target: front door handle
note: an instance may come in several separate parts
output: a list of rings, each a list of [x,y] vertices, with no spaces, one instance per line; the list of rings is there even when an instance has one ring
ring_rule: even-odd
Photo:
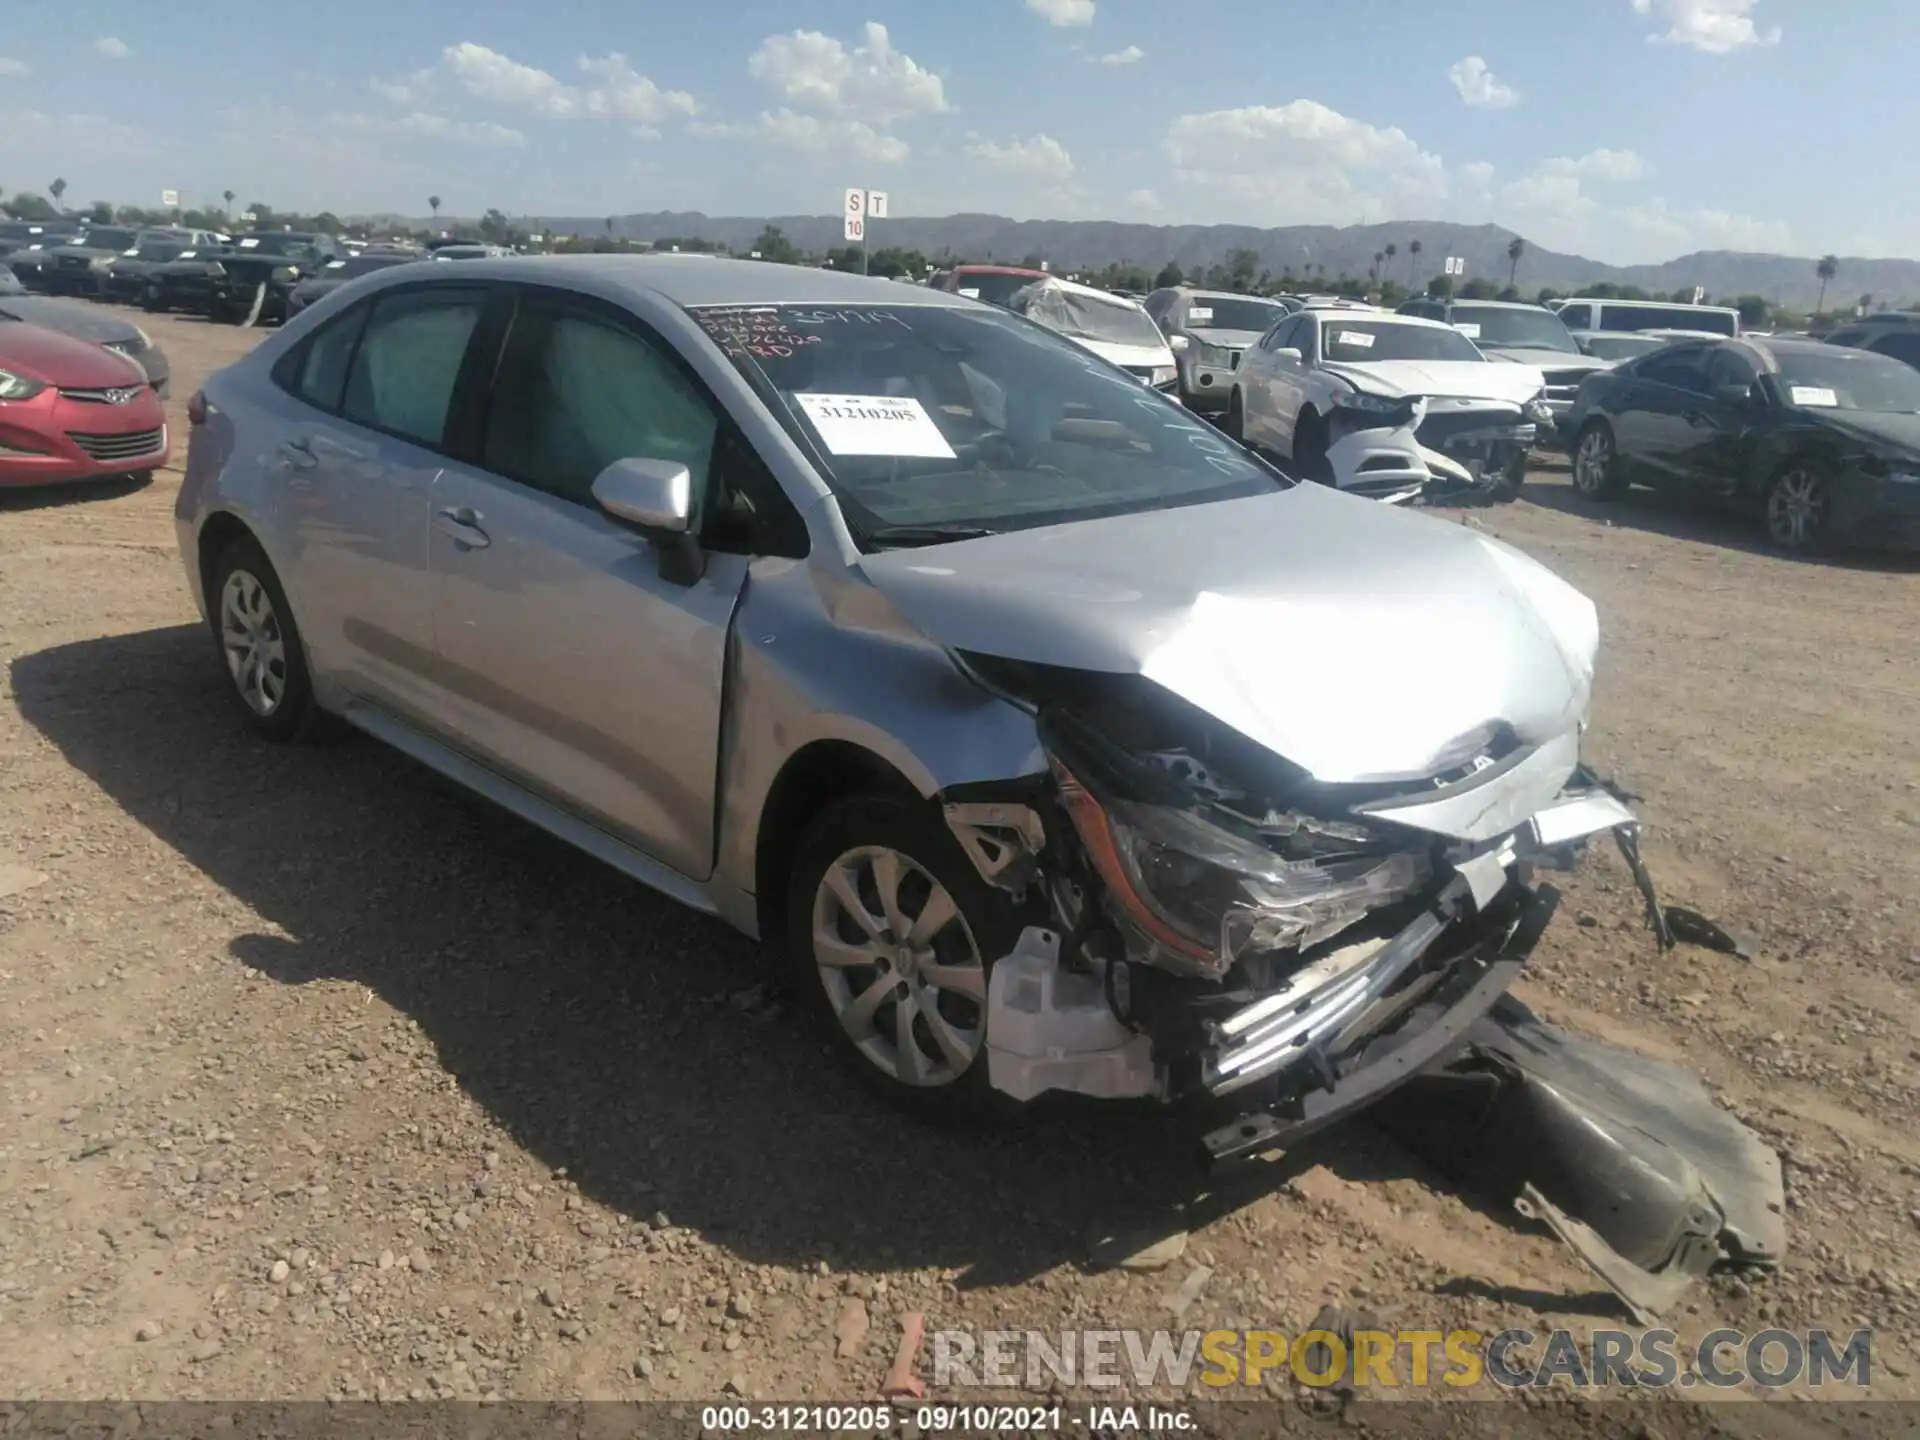
[[[433,527],[465,549],[483,549],[491,545],[490,536],[479,525],[481,516],[468,506],[441,508],[434,517]]]
[[[304,470],[314,468],[318,463],[318,458],[313,451],[311,439],[304,437],[292,437],[282,442],[279,448],[284,462],[292,468]]]

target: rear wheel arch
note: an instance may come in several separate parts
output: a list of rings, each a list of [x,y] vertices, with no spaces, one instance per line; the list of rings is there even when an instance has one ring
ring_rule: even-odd
[[[755,841],[754,868],[756,913],[762,942],[777,943],[785,928],[788,878],[801,841],[814,818],[833,800],[860,793],[890,794],[919,801],[925,796],[900,770],[872,750],[845,740],[819,740],[802,747],[786,760],[761,806]]]
[[[239,538],[249,538],[259,543],[258,537],[246,523],[230,511],[218,511],[209,516],[200,529],[198,539],[197,562],[202,594],[210,609],[217,601],[212,585],[214,568],[221,555]]]

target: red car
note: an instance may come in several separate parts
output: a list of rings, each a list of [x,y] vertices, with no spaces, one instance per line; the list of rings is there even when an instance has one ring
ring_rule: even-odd
[[[964,295],[1007,308],[1016,292],[1035,282],[1048,278],[1047,272],[1023,267],[988,264],[964,264],[936,274],[929,282],[930,287]]]
[[[139,363],[103,347],[24,322],[0,322],[0,488],[81,480],[108,475],[149,472],[166,463],[170,448],[162,403]]]

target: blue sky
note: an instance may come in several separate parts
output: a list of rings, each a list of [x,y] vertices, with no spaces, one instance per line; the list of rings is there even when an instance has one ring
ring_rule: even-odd
[[[70,203],[102,198],[156,204],[162,187],[299,209],[424,211],[430,193],[452,214],[551,215],[693,208],[717,214],[832,213],[845,184],[887,189],[896,214],[982,210],[1025,217],[1282,224],[1438,219],[1504,223],[1539,244],[1624,264],[1705,248],[1920,255],[1920,210],[1905,166],[1920,114],[1911,61],[1920,40],[1920,0],[1340,0],[1211,0],[1193,7],[1150,0],[756,0],[693,6],[649,0],[463,0],[459,5],[333,0],[320,7],[217,6],[202,20],[149,0],[65,0],[0,13],[0,189],[38,188],[62,174]]]

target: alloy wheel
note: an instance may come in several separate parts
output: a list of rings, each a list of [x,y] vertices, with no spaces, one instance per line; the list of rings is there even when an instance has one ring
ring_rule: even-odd
[[[1573,478],[1577,489],[1588,495],[1598,494],[1607,487],[1613,460],[1611,439],[1605,430],[1593,429],[1580,439],[1575,459]]]
[[[879,1071],[908,1086],[931,1088],[954,1084],[975,1060],[984,1042],[988,974],[970,926],[946,887],[912,857],[886,846],[861,846],[845,851],[826,869],[816,889],[812,909],[812,954],[830,1007],[854,1044]]]
[[[241,698],[255,714],[265,719],[276,712],[285,696],[288,678],[286,648],[281,623],[265,586],[254,574],[244,569],[231,570],[222,589],[220,604],[220,637],[230,673]]]
[[[1769,535],[1778,544],[1790,550],[1805,550],[1816,544],[1823,531],[1827,505],[1826,489],[1819,476],[1804,468],[1797,467],[1779,476],[1769,490],[1766,507],[1766,516]]]

